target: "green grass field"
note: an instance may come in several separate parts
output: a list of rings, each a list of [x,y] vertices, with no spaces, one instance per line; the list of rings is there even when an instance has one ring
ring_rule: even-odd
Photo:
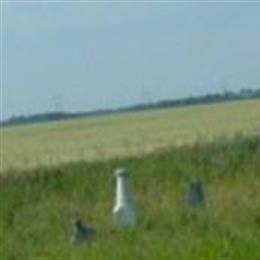
[[[186,259],[195,260],[199,259],[256,260],[260,258],[260,139],[255,137],[237,137],[232,140],[219,140],[210,144],[200,144],[172,148],[137,158],[116,159],[101,163],[90,163],[82,162],[65,164],[52,168],[41,167],[30,172],[24,172],[24,179],[11,176],[1,179],[0,200],[0,252],[1,260],[69,259],[112,260],[145,259],[149,260]],[[112,172],[121,165],[131,169],[140,216],[140,223],[135,230],[119,231],[113,228],[111,212],[114,200],[114,182]],[[79,211],[83,221],[94,226],[97,230],[97,237],[91,245],[70,245],[70,213],[75,210]],[[206,189],[206,207],[191,213],[185,203],[185,192],[189,179],[198,175],[203,178]]]
[[[260,100],[203,106],[197,106],[106,117],[1,129],[0,219],[0,260],[6,260],[108,260],[180,260],[220,260],[260,260]],[[139,211],[139,223],[134,230],[116,230],[112,223],[112,210],[114,202],[115,183],[113,172],[117,167],[126,167],[131,170],[135,196]],[[73,211],[78,211],[83,221],[95,227],[98,235],[91,244],[74,245],[70,243],[71,230],[70,217]],[[188,182],[196,176],[200,176],[205,184],[206,198],[206,206],[192,212],[188,207],[185,198]]]
[[[248,135],[260,132],[260,100],[253,101],[233,102],[228,103],[177,108],[168,110],[159,110],[110,116],[105,117],[66,121],[55,123],[41,124],[1,129],[1,149],[0,153],[1,163],[1,173],[11,170],[18,169],[26,169],[43,165],[57,165],[60,163],[84,160],[88,161],[101,160],[132,155],[139,155],[146,154],[161,148],[166,148],[175,145],[179,146],[194,143],[197,139],[204,142],[212,140],[219,136],[232,136],[238,132]]]

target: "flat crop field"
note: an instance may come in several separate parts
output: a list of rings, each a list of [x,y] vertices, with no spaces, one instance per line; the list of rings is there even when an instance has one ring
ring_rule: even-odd
[[[101,117],[42,124],[37,124],[25,126],[13,127],[1,129],[1,149],[0,153],[1,163],[1,173],[8,171],[14,170],[34,168],[42,165],[56,165],[67,162],[104,160],[112,158],[146,154],[159,149],[193,143],[198,141],[207,142],[221,136],[231,137],[238,133],[249,135],[260,132],[260,100],[236,102],[208,105],[202,105],[162,110],[123,114]]]

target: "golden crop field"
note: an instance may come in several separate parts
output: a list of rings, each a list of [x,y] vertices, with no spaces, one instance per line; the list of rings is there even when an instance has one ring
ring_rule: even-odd
[[[110,158],[144,154],[162,148],[196,142],[197,140],[206,142],[221,136],[233,137],[237,132],[247,135],[258,133],[260,132],[260,100],[246,101],[194,106],[134,113],[128,113],[101,117],[64,121],[57,122],[5,128],[1,128],[1,174],[12,169],[26,169],[43,165],[55,165],[65,162],[85,160],[88,161],[109,159]]]

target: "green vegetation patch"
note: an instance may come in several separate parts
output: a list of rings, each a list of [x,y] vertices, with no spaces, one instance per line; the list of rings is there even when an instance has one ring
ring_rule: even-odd
[[[237,136],[231,140],[222,138],[209,144],[196,143],[191,146],[176,147],[158,151],[153,154],[95,163],[79,162],[60,165],[56,167],[42,167],[26,172],[11,172],[0,179],[0,252],[1,260],[60,259],[120,259],[124,260],[129,259],[233,259],[260,259],[260,139],[256,137],[245,137]],[[117,231],[112,224],[112,211],[114,200],[115,181],[112,172],[118,167],[124,166],[131,170],[137,204],[139,209],[139,225],[135,230]],[[96,228],[97,232],[96,239],[90,244],[74,245],[70,243],[71,230],[70,217],[72,211],[78,211],[83,221]],[[185,198],[188,182],[196,176],[200,176],[205,184],[206,207],[194,211],[188,207]]]

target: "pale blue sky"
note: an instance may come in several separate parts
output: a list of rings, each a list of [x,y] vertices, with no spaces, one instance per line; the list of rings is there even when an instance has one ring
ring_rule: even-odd
[[[2,119],[14,115],[38,113],[53,110],[54,106],[53,96],[62,96],[64,109],[68,111],[84,111],[92,109],[123,106],[144,101],[183,97],[191,94],[195,95],[219,91],[225,88],[232,90],[248,87],[260,87],[260,3],[144,3],[63,3],[21,3],[4,3],[2,13],[3,52]]]

